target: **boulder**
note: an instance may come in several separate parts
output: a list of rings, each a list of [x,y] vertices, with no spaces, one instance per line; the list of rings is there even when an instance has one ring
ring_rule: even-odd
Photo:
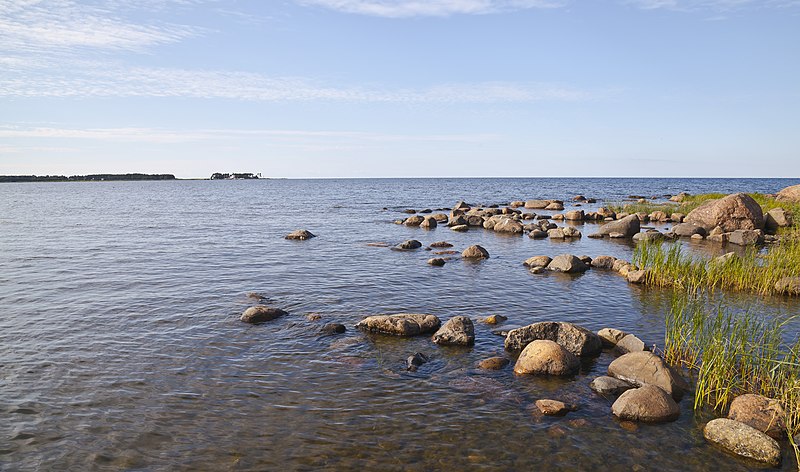
[[[418,248],[422,247],[422,244],[417,240],[408,240],[403,242],[396,246],[397,249],[406,250],[418,249]]]
[[[432,214],[431,217],[439,224],[445,224],[445,225],[449,222],[449,218],[446,214],[442,213],[435,213],[437,214]]]
[[[472,207],[471,206],[463,201],[460,201],[456,203],[456,204],[453,208],[453,210],[468,210]]]
[[[440,327],[441,323],[438,317],[428,314],[421,314],[399,313],[401,314],[381,315],[370,316],[356,324],[356,328],[370,332],[401,336],[413,336],[431,333],[435,331]]]
[[[671,232],[677,236],[682,237],[690,237],[696,234],[699,234],[704,237],[707,233],[706,229],[701,226],[689,223],[681,223],[673,226]]]
[[[496,221],[493,228],[495,232],[507,233],[516,234],[523,234],[523,225],[518,221],[514,219],[510,218],[502,218]]]
[[[525,206],[525,202],[523,201],[512,201],[509,205],[510,207],[515,208],[523,207]]]
[[[775,290],[780,293],[795,296],[800,295],[800,277],[784,277],[775,282]]]
[[[476,215],[466,216],[467,224],[468,226],[475,227],[482,227],[485,221],[484,217]]]
[[[571,210],[564,213],[564,219],[568,221],[583,221],[585,217],[585,214],[583,210]]]
[[[776,467],[781,464],[781,454],[780,445],[774,439],[750,426],[737,421],[725,418],[718,418],[708,422],[705,426],[703,432],[705,438],[709,441],[730,453]]]
[[[256,305],[245,310],[241,315],[240,320],[247,323],[255,324],[273,320],[288,313],[283,310],[277,308],[269,307],[265,305]]]
[[[781,439],[787,436],[786,422],[786,415],[784,410],[780,403],[776,400],[755,394],[745,394],[737,397],[732,401],[729,409],[728,418],[748,425],[764,433],[773,438]]]
[[[527,345],[520,355],[514,367],[514,373],[522,374],[565,376],[574,374],[579,370],[580,362],[577,357],[555,342],[547,340],[535,340]]]
[[[456,226],[467,225],[467,219],[462,215],[457,215],[450,219],[448,223],[447,222],[447,226],[451,227],[451,228]]]
[[[685,380],[660,357],[650,352],[643,351],[625,354],[613,361],[608,368],[608,375],[630,382],[638,386],[651,385],[659,387],[678,401],[690,388]]]
[[[451,227],[451,230],[459,232],[464,232],[468,231],[469,227],[466,225],[456,225]]]
[[[606,255],[602,255],[594,258],[591,263],[591,266],[595,268],[608,270],[612,268],[614,263],[617,259],[615,257]]]
[[[633,352],[641,352],[647,350],[645,343],[633,334],[628,334],[620,339],[617,343],[614,348],[614,353],[617,355],[622,355]]]
[[[675,212],[670,215],[670,220],[675,223],[681,223],[684,221],[685,215],[686,214]]]
[[[793,225],[793,218],[791,213],[781,208],[775,208],[768,211],[765,215],[765,229],[774,234],[780,227],[788,227]]]
[[[436,219],[435,219],[431,216],[427,216],[423,218],[423,220],[419,225],[421,228],[426,229],[431,229],[436,228],[438,224]]]
[[[762,229],[764,225],[763,213],[759,204],[748,195],[743,193],[737,193],[715,200],[710,200],[687,214],[685,222],[697,225],[709,230],[717,226],[721,227],[724,232],[732,232],[739,229],[748,230]]]
[[[306,240],[312,238],[316,236],[309,231],[304,229],[299,229],[292,232],[285,236],[285,239],[290,240]]]
[[[634,270],[630,271],[625,275],[628,282],[635,284],[644,284],[647,280],[648,274],[649,276],[649,271],[645,269],[641,270]]]
[[[623,338],[628,334],[618,329],[610,328],[603,328],[597,332],[598,337],[601,339],[603,346],[608,348],[612,348]]]
[[[540,229],[534,229],[529,233],[529,237],[533,239],[543,239],[548,237],[548,232],[545,231]]]
[[[539,322],[509,331],[505,340],[505,348],[510,351],[521,351],[530,343],[536,340],[549,340],[557,343],[576,356],[598,356],[602,350],[602,340],[595,334],[580,326],[565,322]]]
[[[561,228],[555,228],[554,229],[550,229],[547,233],[549,238],[552,239],[565,239],[565,235],[563,229]]]
[[[428,264],[435,267],[440,267],[444,266],[446,262],[445,259],[441,258],[432,258],[427,260],[427,264]]]
[[[571,254],[562,254],[557,256],[546,266],[548,270],[566,273],[582,273],[590,268],[577,257]]]
[[[664,235],[658,231],[652,230],[653,231],[641,232],[637,233],[633,236],[633,240],[638,242],[639,241],[660,241],[664,239]]]
[[[430,244],[430,247],[435,248],[448,248],[453,247],[453,244],[443,241],[439,241],[441,242],[435,242]]]
[[[528,267],[546,267],[553,260],[549,256],[542,255],[538,256],[534,256],[524,261],[523,264]]]
[[[462,258],[477,259],[490,258],[488,251],[480,245],[472,245],[464,250],[462,253]]]
[[[575,202],[584,202],[587,200],[585,196],[581,195],[574,196],[572,200]]]
[[[785,202],[794,203],[800,203],[800,185],[795,185],[793,186],[787,187],[779,191],[776,196],[776,200]]]
[[[548,210],[560,211],[564,209],[563,203],[555,201],[546,206],[546,207],[543,209]]]
[[[605,207],[600,207],[596,212],[600,219],[611,218],[612,220],[617,218],[617,216],[615,212]]]
[[[529,209],[545,209],[549,204],[559,202],[555,200],[529,200],[525,202],[524,208]]]
[[[565,416],[568,412],[577,410],[576,405],[567,404],[558,400],[544,399],[540,399],[535,402],[536,406],[542,414],[549,416]]]
[[[664,222],[668,220],[669,216],[663,211],[658,210],[653,212],[648,215],[650,221],[660,222]]]
[[[565,238],[581,238],[582,236],[581,232],[576,228],[571,226],[567,226],[562,229]]]
[[[673,421],[679,417],[680,413],[679,407],[673,398],[665,391],[655,385],[645,385],[641,387],[625,391],[612,405],[612,413],[617,417],[623,420],[653,423],[659,423]]]
[[[604,235],[612,236],[612,233],[617,233],[621,235],[625,238],[632,238],[636,233],[640,232],[640,221],[637,215],[629,215],[622,219],[608,222],[600,226],[598,233]]]
[[[594,379],[590,384],[590,388],[597,393],[604,395],[619,395],[628,390],[636,387],[628,382],[608,376],[601,376]]]
[[[763,235],[760,230],[735,230],[728,235],[728,241],[729,243],[741,246],[755,245],[763,242]]]
[[[457,316],[450,319],[433,335],[432,340],[435,344],[446,345],[457,345],[466,346],[473,345],[475,340],[474,327],[470,318],[466,316]]]
[[[407,226],[420,226],[424,220],[424,217],[418,215],[414,215],[409,217],[404,220],[404,224]]]
[[[500,370],[510,363],[509,359],[502,357],[489,357],[491,358],[484,359],[477,364],[477,368],[485,370]]]

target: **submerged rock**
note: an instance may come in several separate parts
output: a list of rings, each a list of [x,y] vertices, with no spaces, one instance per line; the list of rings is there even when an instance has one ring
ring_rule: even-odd
[[[521,351],[530,343],[536,340],[549,340],[557,343],[565,348],[575,356],[595,356],[601,353],[602,343],[599,337],[590,331],[580,326],[565,322],[539,322],[509,331],[505,340],[505,348],[510,351]]]
[[[703,432],[706,439],[730,453],[776,467],[781,464],[781,454],[780,445],[772,438],[750,426],[740,422],[724,418],[718,418],[708,422],[704,428]]]
[[[435,331],[440,327],[441,323],[438,317],[428,314],[414,314],[403,313],[399,314],[370,316],[356,324],[356,328],[371,332],[400,336],[413,336],[431,333]]]
[[[457,316],[450,319],[433,335],[432,340],[435,344],[446,345],[459,345],[466,346],[473,345],[475,340],[474,326],[470,318],[466,316]]]
[[[548,399],[540,399],[535,402],[536,406],[542,414],[549,416],[564,416],[569,412],[577,410],[577,406],[565,403],[561,401]]]
[[[321,328],[321,332],[328,335],[341,334],[346,332],[346,328],[343,324],[337,323],[328,323]]]
[[[397,246],[396,245],[397,249],[406,250],[411,250],[420,248],[422,245],[419,241],[415,240],[407,240]]]
[[[285,236],[285,239],[290,240],[306,240],[312,238],[316,236],[309,231],[304,229],[299,229],[292,232]]]
[[[258,305],[246,309],[241,315],[240,320],[247,323],[255,324],[273,320],[279,317],[289,314],[283,310],[263,305]]]
[[[422,353],[418,352],[407,358],[407,370],[411,372],[417,371],[419,367],[428,362],[429,362],[429,357]]]
[[[441,241],[439,242],[435,242],[430,244],[430,247],[435,248],[448,248],[453,247],[453,244],[449,243],[445,241]]]
[[[680,416],[680,408],[671,396],[659,387],[652,385],[646,385],[639,388],[628,390],[621,394],[612,406],[612,413],[619,418],[624,420],[657,423],[673,421]]]
[[[495,325],[503,322],[509,320],[506,316],[494,314],[489,316],[484,319],[484,323],[492,325]]]
[[[684,379],[658,356],[650,352],[644,351],[628,353],[618,358],[611,363],[608,368],[608,374],[613,377],[630,382],[638,386],[653,385],[661,388],[678,400],[689,390],[689,386]]]
[[[571,375],[577,372],[580,366],[578,358],[557,343],[547,340],[535,340],[527,345],[520,355],[514,367],[514,372],[518,374],[548,375],[561,376]]]
[[[432,258],[427,261],[428,265],[439,267],[444,266],[446,262],[445,259],[441,258]]]
[[[490,357],[479,362],[477,366],[479,369],[488,370],[499,370],[503,368],[510,363],[509,359],[502,357]]]

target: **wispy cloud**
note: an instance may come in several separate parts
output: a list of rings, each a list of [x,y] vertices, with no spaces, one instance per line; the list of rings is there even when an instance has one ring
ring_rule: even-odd
[[[167,23],[158,20],[146,21],[133,21],[125,18],[123,5],[112,0],[100,0],[81,2],[69,0],[4,0],[0,5],[0,52],[38,54],[77,52],[86,50],[127,51],[141,51],[150,47],[180,41],[197,33],[198,29],[189,26]],[[190,0],[149,0],[140,4],[138,8],[163,9],[170,5],[184,5]]]
[[[26,57],[0,57],[0,65],[4,66],[6,72],[0,76],[0,97],[94,98],[99,97],[175,97],[256,101],[326,101],[392,103],[490,103],[556,101],[578,101],[593,98],[589,92],[557,84],[533,83],[493,82],[443,84],[419,89],[389,89],[359,86],[338,86],[304,78],[292,77],[270,77],[259,73],[228,71],[163,68],[133,67],[122,64],[76,60],[56,66],[45,60]]]
[[[626,0],[626,3],[634,5],[640,8],[648,10],[665,9],[679,11],[693,11],[702,10],[725,11],[733,11],[748,8],[787,8],[800,6],[800,1],[796,0]]]
[[[401,18],[419,16],[446,16],[458,14],[486,14],[536,8],[553,8],[565,5],[567,1],[561,0],[296,0],[300,5],[317,6],[341,12],[392,18]]]

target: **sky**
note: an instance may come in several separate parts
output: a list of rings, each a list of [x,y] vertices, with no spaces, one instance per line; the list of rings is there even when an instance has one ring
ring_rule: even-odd
[[[307,178],[348,177],[728,176],[733,177],[800,177],[800,0],[47,0],[0,0],[0,174],[172,173],[181,178],[209,177],[213,172],[259,172],[266,177]]]

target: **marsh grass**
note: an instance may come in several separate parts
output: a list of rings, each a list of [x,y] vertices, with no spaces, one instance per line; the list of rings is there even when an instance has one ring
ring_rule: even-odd
[[[696,375],[694,407],[697,411],[707,404],[722,414],[736,396],[747,393],[755,393],[779,400],[787,414],[786,429],[800,466],[800,450],[793,439],[800,431],[800,339],[788,344],[784,340],[784,327],[791,319],[781,320],[759,316],[751,312],[735,314],[720,304],[714,305],[706,292],[689,290],[675,293],[670,311],[666,318],[664,357],[671,364],[684,366]]]
[[[676,212],[681,212],[683,211],[680,204],[674,203],[625,203],[615,202],[607,204],[607,207],[616,213],[626,212],[630,214],[637,213],[643,213],[650,214],[656,211],[662,211],[669,215]]]

